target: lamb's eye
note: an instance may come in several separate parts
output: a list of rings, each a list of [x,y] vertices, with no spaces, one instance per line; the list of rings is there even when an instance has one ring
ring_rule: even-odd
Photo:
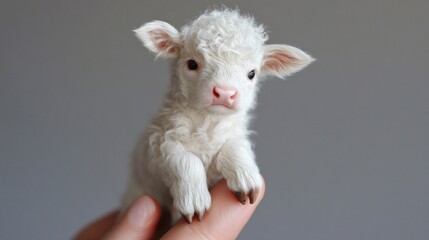
[[[191,59],[192,60],[188,60],[187,65],[189,70],[196,70],[198,67],[197,63],[195,62],[197,61],[195,61]]]
[[[248,73],[248,77],[251,81],[255,76],[255,70],[253,70]]]

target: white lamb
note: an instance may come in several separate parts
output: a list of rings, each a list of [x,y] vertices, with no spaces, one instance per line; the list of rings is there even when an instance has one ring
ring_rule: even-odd
[[[256,95],[261,78],[268,75],[284,77],[300,70],[313,61],[312,57],[297,48],[286,45],[263,45],[268,38],[262,25],[257,25],[252,17],[240,15],[238,11],[225,9],[207,12],[183,27],[180,32],[168,23],[160,21],[148,22],[134,32],[147,48],[159,56],[170,59],[172,63],[171,86],[160,111],[138,143],[132,164],[132,172],[128,187],[123,200],[123,209],[127,208],[134,199],[145,194],[155,197],[170,220],[171,225],[183,216],[189,224],[195,214],[200,220],[211,204],[209,188],[222,178],[226,179],[227,184],[241,203],[245,204],[248,196],[250,205],[256,200],[262,181],[249,138],[249,111],[255,107]]]

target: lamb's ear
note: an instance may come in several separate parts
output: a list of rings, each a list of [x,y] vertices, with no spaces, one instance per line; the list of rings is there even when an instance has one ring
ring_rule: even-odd
[[[264,54],[262,63],[261,74],[274,75],[281,78],[288,76],[300,70],[315,60],[311,56],[307,54],[298,48],[286,45],[264,45]]]
[[[147,23],[142,26],[134,31],[136,35],[143,43],[148,49],[157,54],[157,56],[162,56],[166,58],[175,58],[179,56],[180,46],[179,33],[174,27],[167,23],[162,21],[154,21]]]

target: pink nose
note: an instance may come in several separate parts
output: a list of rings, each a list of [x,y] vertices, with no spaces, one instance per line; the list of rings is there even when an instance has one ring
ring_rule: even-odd
[[[232,108],[233,104],[237,97],[237,92],[235,88],[231,87],[219,86],[217,86],[213,88],[213,105],[224,105],[225,107]]]

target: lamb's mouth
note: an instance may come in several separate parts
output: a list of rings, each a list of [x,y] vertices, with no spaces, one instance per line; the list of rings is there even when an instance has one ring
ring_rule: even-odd
[[[234,110],[234,106],[232,104],[224,103],[215,103],[217,104],[212,104],[209,106],[218,106],[226,108],[232,110]]]
[[[209,113],[222,114],[231,114],[237,112],[237,110],[236,106],[230,106],[222,104],[211,104],[206,107],[206,109]]]
[[[233,110],[234,109],[236,104],[235,104],[234,100],[229,99],[225,99],[222,101],[217,101],[213,100],[211,104],[211,106],[222,106],[229,109]]]

